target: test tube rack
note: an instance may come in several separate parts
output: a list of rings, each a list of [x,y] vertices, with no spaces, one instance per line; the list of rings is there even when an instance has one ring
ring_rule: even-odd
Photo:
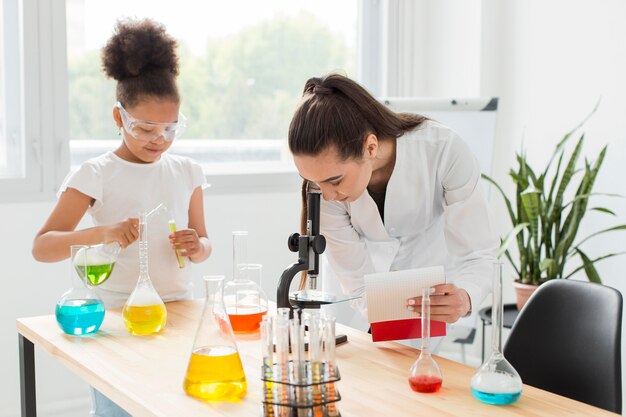
[[[317,364],[306,361],[304,365],[304,383],[286,382],[282,379],[271,377],[262,377],[264,388],[263,392],[264,416],[287,416],[300,417],[304,416],[337,417],[341,416],[334,403],[342,399],[334,383],[340,380],[338,369],[334,369],[325,362]],[[289,360],[286,371],[289,381],[294,381],[295,369],[298,365],[293,360]],[[270,375],[280,375],[282,364],[274,363]],[[318,371],[324,376],[316,383],[312,382],[316,377]],[[319,371],[315,370],[316,365],[321,369]],[[267,375],[267,368],[262,371]]]
[[[300,317],[289,319],[289,309],[280,307],[276,318],[266,317],[261,324],[261,331],[263,350],[263,362],[261,376],[263,384],[263,417],[341,417],[335,403],[342,399],[335,385],[341,378],[335,360],[335,319],[321,317],[316,313],[307,314],[303,324]],[[305,340],[305,330],[307,326],[308,349]]]

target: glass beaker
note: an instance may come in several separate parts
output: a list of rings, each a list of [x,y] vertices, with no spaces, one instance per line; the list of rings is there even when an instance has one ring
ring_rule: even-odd
[[[102,301],[89,286],[85,280],[84,272],[87,268],[86,249],[89,246],[79,245],[72,245],[70,263],[71,268],[70,275],[72,284],[72,288],[63,294],[61,298],[56,304],[55,313],[57,323],[64,332],[71,335],[83,335],[95,332],[99,329],[104,319],[105,311],[105,307]]]
[[[431,393],[439,391],[442,384],[442,373],[437,363],[432,357],[429,347],[430,337],[430,287],[422,288],[421,321],[421,327],[422,331],[420,355],[413,364],[409,371],[409,385],[413,391],[423,393]]]
[[[492,315],[492,351],[490,356],[478,369],[473,376],[471,382],[471,391],[475,398],[485,403],[499,405],[511,404],[520,398],[522,390],[522,381],[519,375],[512,365],[505,359],[502,350],[501,336],[503,321],[502,286],[502,263],[498,262],[494,264]]]
[[[167,316],[167,311],[164,303],[152,284],[148,271],[147,213],[143,212],[140,215],[139,267],[139,278],[136,286],[126,302],[123,309],[123,317],[125,326],[130,333],[134,335],[147,335],[159,332],[165,327]]]
[[[261,287],[262,264],[247,264],[248,231],[232,231],[233,242],[233,278],[224,285],[224,302],[234,332],[242,333],[258,332],[262,318],[267,312],[267,298]]]
[[[223,295],[223,276],[205,276],[206,294],[205,304],[193,344],[192,351],[183,385],[184,389],[188,395],[206,400],[225,400],[232,401],[240,399],[246,394],[247,383],[229,319],[224,306]]]
[[[77,255],[81,262],[75,262],[74,266],[78,269],[82,268],[81,275],[87,279],[92,286],[97,286],[103,283],[108,279],[112,272],[121,248],[118,242],[110,242],[112,243],[87,246],[81,247]]]
[[[260,285],[262,272],[262,264],[238,264],[236,278],[226,283],[224,290],[224,300],[227,312],[234,332],[241,333],[249,333],[258,331],[263,317],[267,313],[268,309],[267,299]]]

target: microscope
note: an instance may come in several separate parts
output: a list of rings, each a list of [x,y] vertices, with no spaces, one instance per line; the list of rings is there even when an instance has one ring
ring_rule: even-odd
[[[312,188],[310,182],[306,189],[307,203],[307,213],[306,234],[293,233],[289,236],[287,244],[290,251],[298,253],[298,262],[291,264],[282,274],[278,285],[276,302],[278,308],[289,308],[291,318],[295,309],[300,313],[302,309],[307,308],[319,309],[322,305],[337,302],[336,297],[317,290],[317,280],[319,273],[319,266],[320,256],[326,248],[326,239],[319,233],[320,223],[320,203],[321,193],[319,189]],[[289,291],[291,283],[297,274],[306,271],[309,288],[295,292],[290,295]],[[346,335],[336,335],[336,344],[347,341]]]

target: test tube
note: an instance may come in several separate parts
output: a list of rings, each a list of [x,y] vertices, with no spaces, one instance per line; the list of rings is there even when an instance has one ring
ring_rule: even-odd
[[[309,332],[309,349],[311,369],[311,387],[313,404],[321,404],[323,401],[322,385],[323,380],[322,357],[322,353],[321,349],[322,345],[322,335],[320,323],[320,317],[318,312],[311,312],[309,316],[308,328]],[[323,405],[314,405],[313,410],[314,417],[321,417],[323,414]]]
[[[279,313],[274,320],[274,325],[277,367],[276,365],[276,378],[277,384],[274,384],[275,390],[275,396],[282,405],[278,407],[278,415],[281,417],[288,417],[290,409],[286,406],[291,403],[292,398],[291,391],[288,384],[290,379],[289,372],[289,332],[288,321],[279,309]]]
[[[295,404],[302,406],[306,406],[306,395],[303,386],[306,382],[304,355],[304,326],[301,326],[300,322],[297,317],[289,321],[290,331],[291,349],[293,370],[291,383],[295,385]],[[300,408],[298,411],[298,417],[302,414]]]
[[[184,268],[184,260],[182,256],[180,255],[180,251],[177,249],[175,249],[175,252],[179,268]],[[168,223],[169,223],[169,229],[171,233],[173,233],[177,231],[176,225],[174,219],[170,219]]]
[[[264,417],[274,417],[274,407],[271,403],[274,401],[273,392],[273,354],[273,334],[272,317],[264,316],[260,324],[263,364],[263,380],[264,408]]]
[[[336,318],[332,316],[325,319],[324,324],[324,346],[325,368],[325,379],[328,383],[324,386],[327,388],[326,393],[327,400],[334,401],[337,397],[337,393],[334,380],[338,379],[338,376],[335,359],[335,330]],[[336,407],[335,401],[327,404],[326,409],[328,417],[337,417],[340,415]]]
[[[288,322],[290,313],[290,309],[285,307],[281,307],[283,308],[277,308],[277,317],[281,318],[281,320],[286,320],[284,321]]]

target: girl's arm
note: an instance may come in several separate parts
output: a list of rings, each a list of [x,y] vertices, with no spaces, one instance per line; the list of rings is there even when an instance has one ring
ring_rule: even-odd
[[[203,205],[203,198],[202,187],[198,186],[193,192],[190,201],[188,216],[189,220],[188,228],[184,230],[180,230],[170,234],[170,241],[173,248],[179,250],[181,254],[188,257],[192,262],[197,263],[206,260],[210,255],[212,251],[212,246],[209,240],[206,230]]]
[[[138,226],[138,219],[127,219],[111,225],[93,227],[76,231],[75,229],[89,207],[93,202],[93,198],[73,188],[68,188],[61,195],[55,207],[43,227],[37,234],[33,243],[32,254],[36,260],[44,262],[54,262],[63,260],[70,256],[70,245],[89,245],[117,241],[124,248],[134,241],[139,237]]]

